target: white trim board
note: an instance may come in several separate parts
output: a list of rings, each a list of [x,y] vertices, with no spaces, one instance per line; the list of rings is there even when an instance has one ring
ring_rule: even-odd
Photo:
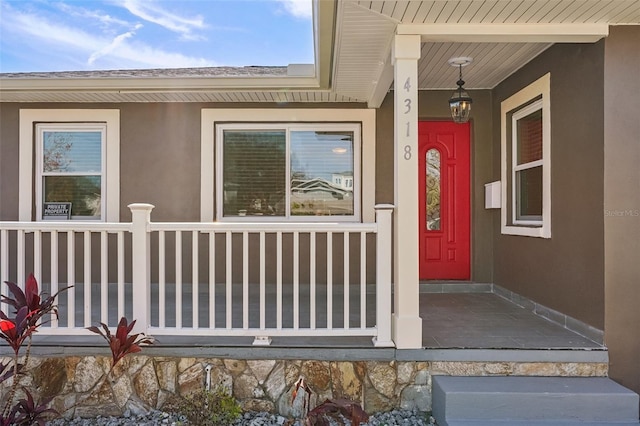
[[[116,109],[20,109],[19,136],[19,221],[32,221],[33,216],[33,181],[34,175],[33,162],[34,148],[33,144],[35,123],[56,123],[61,122],[74,123],[78,122],[87,123],[106,123],[107,128],[106,133],[106,199],[105,216],[101,221],[112,222],[119,222],[120,216],[120,111]]]
[[[221,109],[203,108],[201,112],[201,212],[200,217],[202,222],[211,222],[215,220],[215,126],[216,122],[230,122],[245,123],[258,122],[323,123],[358,122],[362,123],[362,143],[361,160],[362,164],[361,209],[363,222],[375,222],[375,146],[376,142],[375,123],[375,110],[371,109],[239,109]]]

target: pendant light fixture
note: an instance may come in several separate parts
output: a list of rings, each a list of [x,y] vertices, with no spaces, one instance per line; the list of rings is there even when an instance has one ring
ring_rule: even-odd
[[[452,118],[456,123],[466,123],[469,119],[470,110],[471,110],[472,99],[465,90],[463,86],[465,82],[462,78],[462,67],[466,66],[472,62],[472,57],[456,57],[449,59],[448,63],[452,66],[459,67],[459,79],[457,82],[458,87],[454,92],[449,100],[449,104]]]

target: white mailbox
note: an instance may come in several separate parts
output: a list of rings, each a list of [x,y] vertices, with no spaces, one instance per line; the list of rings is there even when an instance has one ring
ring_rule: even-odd
[[[485,209],[496,209],[501,207],[501,181],[497,181],[485,184]]]

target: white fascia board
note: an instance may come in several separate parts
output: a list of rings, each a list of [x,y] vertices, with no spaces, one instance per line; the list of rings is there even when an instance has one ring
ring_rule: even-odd
[[[144,92],[176,92],[207,91],[225,89],[241,90],[276,89],[286,88],[303,89],[319,89],[318,79],[314,77],[272,77],[250,78],[200,78],[196,77],[184,78],[50,78],[0,78],[0,91],[65,91],[69,90],[76,91],[115,92],[129,93]]]
[[[382,66],[382,68],[377,80],[369,97],[368,106],[370,108],[379,108],[389,91],[394,80],[394,70],[389,58]]]
[[[422,36],[422,42],[470,42],[479,43],[484,42],[491,43],[495,42],[538,43],[593,43],[607,36],[609,31],[608,24],[589,23],[569,24],[539,24],[400,24],[397,28],[397,34],[414,34]]]

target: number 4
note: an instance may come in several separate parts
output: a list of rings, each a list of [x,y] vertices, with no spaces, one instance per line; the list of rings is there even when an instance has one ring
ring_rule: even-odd
[[[410,77],[408,77],[404,85],[404,89],[408,92],[410,91],[411,85],[410,81]]]

